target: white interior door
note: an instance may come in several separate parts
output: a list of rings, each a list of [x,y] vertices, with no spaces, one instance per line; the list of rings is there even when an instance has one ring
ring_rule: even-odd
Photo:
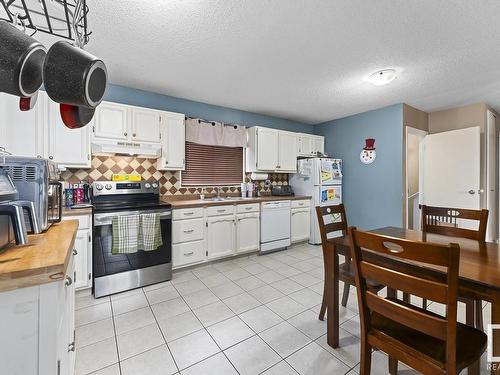
[[[438,206],[471,209],[480,209],[480,127],[475,127],[468,128],[427,135],[424,141],[423,190],[423,203],[430,206]]]

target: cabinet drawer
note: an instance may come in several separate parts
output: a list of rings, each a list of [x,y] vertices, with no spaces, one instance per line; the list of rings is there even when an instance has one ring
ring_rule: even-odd
[[[259,203],[255,203],[251,204],[244,204],[238,205],[236,206],[237,210],[237,213],[256,212],[260,211],[259,210]]]
[[[199,207],[200,208],[195,208],[177,209],[173,210],[173,220],[191,219],[194,218],[202,218],[203,216],[203,208]]]
[[[202,218],[198,219],[187,220],[173,221],[172,224],[172,243],[178,243],[199,240],[203,240],[204,228],[204,223]]]
[[[216,216],[223,215],[234,214],[234,206],[232,205],[225,205],[221,206],[217,206],[209,207],[207,209],[207,216]]]
[[[205,259],[204,241],[198,241],[194,242],[180,244],[172,245],[173,266],[176,267],[202,261]]]
[[[291,207],[294,208],[310,207],[310,200],[295,200],[291,201]]]
[[[91,215],[75,215],[73,216],[65,216],[64,215],[63,220],[77,220],[79,221],[79,225],[78,230],[86,229],[90,229],[91,227]]]

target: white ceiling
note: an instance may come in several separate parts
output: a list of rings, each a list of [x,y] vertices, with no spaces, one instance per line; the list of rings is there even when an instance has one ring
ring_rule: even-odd
[[[87,49],[104,60],[108,67],[112,83],[209,103],[311,123],[317,123],[396,103],[405,102],[422,110],[432,111],[452,106],[483,101],[500,110],[500,0],[334,0],[196,0],[86,0],[90,8],[89,25],[93,33]],[[364,81],[367,76],[380,68],[396,68],[399,72],[398,78],[388,86],[376,87]]]

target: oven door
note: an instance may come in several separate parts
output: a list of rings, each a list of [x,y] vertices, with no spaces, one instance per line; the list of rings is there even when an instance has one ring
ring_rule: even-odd
[[[139,211],[135,211],[100,213],[94,213],[93,218],[93,265],[94,287],[96,287],[96,280],[100,278],[112,279],[113,274],[118,277],[114,278],[123,284],[129,283],[130,277],[123,278],[120,274],[129,273],[135,278],[138,278],[137,285],[132,285],[128,288],[143,286],[158,281],[157,275],[149,276],[148,271],[138,272],[149,269],[149,271],[160,270],[165,269],[161,265],[169,264],[171,270],[171,210],[143,210]],[[157,212],[160,213],[160,220],[162,240],[163,243],[157,250],[147,251],[140,250],[134,253],[118,254],[112,254],[112,244],[113,240],[112,221],[113,217]],[[97,290],[95,290],[96,298],[107,294],[102,294]],[[112,292],[116,293],[116,289]]]

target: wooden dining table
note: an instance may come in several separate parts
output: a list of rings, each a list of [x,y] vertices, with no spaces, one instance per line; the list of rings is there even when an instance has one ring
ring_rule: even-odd
[[[417,241],[431,242],[441,244],[457,243],[460,247],[459,286],[459,296],[491,302],[491,324],[500,324],[500,244],[484,242],[454,237],[426,233],[419,231],[395,227],[385,227],[369,231],[371,232],[396,238]],[[327,283],[327,341],[330,346],[336,349],[339,345],[339,281],[338,277],[339,255],[350,254],[350,247],[348,235],[327,240],[332,246],[332,251],[328,251],[324,260],[326,268],[325,276]],[[383,265],[389,266],[399,271],[416,275],[423,275],[438,280],[442,280],[444,273],[443,269],[424,264],[387,256],[366,251],[364,255],[373,259]],[[500,356],[500,329],[493,331],[493,356]],[[500,374],[500,363],[491,365],[491,374]]]

